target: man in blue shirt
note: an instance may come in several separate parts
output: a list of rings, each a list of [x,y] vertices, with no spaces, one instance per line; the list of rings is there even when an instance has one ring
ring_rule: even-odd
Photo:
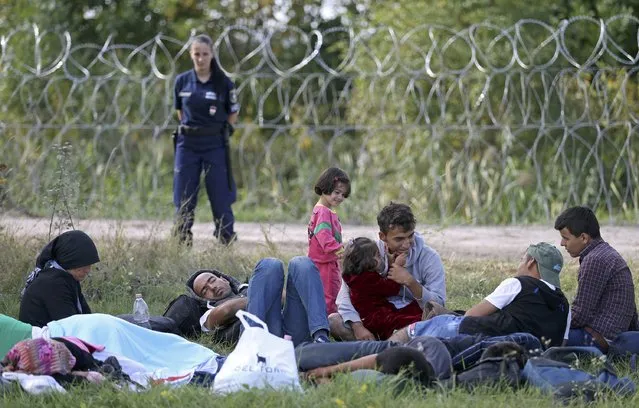
[[[205,172],[205,186],[212,210],[216,229],[215,234],[222,244],[229,244],[235,239],[234,224],[234,217],[231,206],[236,199],[236,186],[231,174],[228,139],[231,127],[237,120],[237,116],[240,108],[233,82],[224,74],[213,55],[213,44],[209,36],[202,35],[195,37],[189,52],[195,68],[177,75],[174,91],[174,106],[177,112],[180,125],[176,141],[173,191],[177,217],[176,221],[175,232],[181,242],[190,245],[192,241],[192,229],[201,173]]]

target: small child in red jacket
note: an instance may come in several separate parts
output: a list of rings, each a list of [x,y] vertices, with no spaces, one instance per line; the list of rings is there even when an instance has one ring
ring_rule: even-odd
[[[352,304],[359,314],[365,327],[377,337],[384,340],[391,336],[395,330],[405,327],[412,323],[422,320],[422,309],[415,300],[403,308],[398,309],[386,298],[400,293],[401,285],[381,275],[380,272],[383,267],[382,259],[377,244],[368,238],[360,237],[350,241],[345,250],[342,267],[342,277],[349,287]]]

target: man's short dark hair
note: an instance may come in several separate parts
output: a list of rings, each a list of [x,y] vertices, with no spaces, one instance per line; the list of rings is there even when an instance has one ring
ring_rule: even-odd
[[[555,222],[554,228],[559,231],[564,228],[567,228],[573,236],[578,236],[584,233],[588,234],[591,238],[595,239],[600,237],[600,227],[597,219],[594,213],[590,208],[583,206],[576,206],[567,209],[558,216]]]
[[[346,187],[346,191],[343,196],[347,199],[351,191],[350,180],[346,172],[336,167],[332,167],[325,170],[318,179],[315,185],[314,190],[317,195],[330,194],[334,191],[337,183],[343,183]]]
[[[392,228],[400,227],[405,232],[414,230],[416,225],[416,221],[411,209],[408,205],[404,204],[391,202],[380,211],[377,217],[377,221],[380,231],[385,234]]]
[[[376,270],[378,266],[376,256],[380,252],[375,242],[368,238],[362,237],[358,237],[349,242],[346,246],[342,264],[342,274],[345,276],[354,275],[358,275],[364,272]]]

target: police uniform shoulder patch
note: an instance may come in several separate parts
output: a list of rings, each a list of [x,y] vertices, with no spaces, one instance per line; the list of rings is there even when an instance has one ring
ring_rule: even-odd
[[[235,89],[231,89],[229,93],[229,99],[230,103],[234,104],[237,103],[237,99],[238,99],[237,95],[237,91]]]

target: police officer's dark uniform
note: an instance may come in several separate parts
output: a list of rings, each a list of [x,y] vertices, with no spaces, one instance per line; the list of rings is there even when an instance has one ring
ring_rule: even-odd
[[[198,80],[196,72],[192,69],[177,76],[174,91],[174,108],[181,111],[181,121],[176,138],[174,176],[174,201],[177,216],[176,231],[181,241],[190,243],[192,239],[192,228],[199,187],[200,174],[204,171],[207,194],[211,205],[216,229],[215,234],[225,245],[234,238],[234,217],[231,206],[236,199],[236,186],[231,174],[228,156],[228,130],[230,126],[227,122],[229,115],[240,111],[234,84],[223,72],[214,58],[211,63],[211,74],[209,80],[203,83]]]

